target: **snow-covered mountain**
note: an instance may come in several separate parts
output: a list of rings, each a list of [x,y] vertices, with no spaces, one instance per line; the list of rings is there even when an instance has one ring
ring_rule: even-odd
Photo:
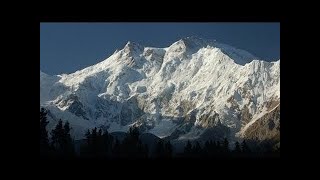
[[[51,76],[40,71],[40,106],[49,109],[52,118],[49,126],[53,127],[58,119],[68,120],[73,128],[73,133],[76,139],[81,139],[88,128],[97,127],[106,128],[109,132],[118,131],[127,131],[130,126],[138,126],[142,131],[151,133],[162,138],[169,138],[177,140],[202,138],[206,137],[216,136],[228,137],[232,139],[248,137],[245,131],[250,130],[250,138],[256,138],[250,129],[266,115],[280,108],[280,60],[269,62],[263,61],[248,52],[220,43],[193,37],[186,37],[165,48],[144,47],[133,42],[128,42],[123,49],[115,51],[113,55],[99,63],[73,73]]]

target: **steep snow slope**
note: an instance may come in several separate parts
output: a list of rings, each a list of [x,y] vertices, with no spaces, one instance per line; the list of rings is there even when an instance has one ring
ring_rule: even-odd
[[[167,137],[177,129],[181,130],[181,137],[200,136],[206,128],[214,127],[219,121],[224,125],[230,128],[233,136],[239,132],[244,133],[241,128],[250,126],[250,121],[266,113],[265,108],[273,101],[280,101],[280,60],[273,62],[267,62],[259,60],[249,53],[218,42],[191,37],[182,39],[165,48],[144,47],[129,41],[122,50],[117,51],[107,59],[97,64],[71,74],[67,74],[55,76],[50,76],[40,72],[40,105],[53,110],[57,118],[71,121],[71,125],[75,124],[83,129],[95,126],[105,128],[111,131],[127,131],[129,126],[138,126],[146,132],[150,132],[160,137]],[[81,139],[83,130],[74,135]]]

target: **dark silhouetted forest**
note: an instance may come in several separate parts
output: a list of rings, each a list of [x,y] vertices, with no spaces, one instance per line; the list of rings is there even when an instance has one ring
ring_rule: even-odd
[[[215,141],[209,140],[203,143],[203,145],[198,141],[190,142],[188,140],[182,153],[174,153],[174,147],[171,142],[160,139],[156,144],[154,152],[151,153],[149,145],[145,144],[141,141],[139,129],[134,127],[130,128],[124,139],[121,140],[111,135],[108,131],[104,131],[101,129],[95,128],[87,131],[85,135],[85,139],[80,143],[79,150],[76,150],[76,144],[75,140],[71,138],[70,132],[71,128],[68,122],[65,123],[60,119],[56,126],[48,133],[47,128],[48,123],[47,116],[47,111],[43,108],[41,108],[40,113],[40,156],[43,158],[64,158],[68,159],[77,158],[92,159],[90,158],[109,159],[161,159],[184,158],[209,158],[242,157],[280,157],[280,148],[275,150],[257,151],[252,151],[246,141],[236,142],[234,148],[231,149],[228,139],[224,139],[223,141]]]

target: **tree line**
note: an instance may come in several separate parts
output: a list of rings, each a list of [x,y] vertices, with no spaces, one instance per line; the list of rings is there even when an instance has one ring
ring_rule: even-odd
[[[61,118],[55,127],[50,133],[51,137],[49,139],[49,133],[46,128],[48,124],[47,115],[47,111],[43,108],[41,108],[40,113],[40,156],[44,158],[80,158],[119,159],[123,158],[127,159],[156,158],[166,159],[171,158],[207,158],[230,157],[249,157],[254,154],[245,141],[235,143],[234,149],[230,148],[229,142],[226,138],[222,141],[215,141],[209,140],[205,142],[203,146],[197,141],[193,144],[188,140],[182,153],[173,154],[174,150],[170,141],[158,140],[153,151],[151,152],[150,148],[147,144],[143,144],[141,140],[138,128],[130,128],[123,140],[120,140],[109,134],[108,131],[96,128],[86,131],[84,141],[81,143],[79,152],[76,152],[75,144],[75,140],[71,138],[70,132],[71,128],[69,122],[63,123]]]
[[[184,152],[178,156],[184,157],[199,158],[203,157],[210,158],[215,157],[213,158],[224,157],[234,157],[249,156],[253,153],[252,152],[244,139],[241,144],[237,142],[236,141],[234,149],[230,148],[229,142],[226,138],[222,141],[215,141],[209,140],[205,142],[203,146],[202,147],[198,141],[196,141],[193,146],[189,140],[184,148]]]
[[[71,137],[70,133],[71,127],[70,129],[70,125],[67,121],[64,125],[61,119],[59,121],[55,128],[51,132],[51,137],[49,142],[49,140],[48,133],[46,129],[46,127],[49,123],[47,119],[47,111],[43,108],[41,108],[40,113],[40,156],[43,157],[63,157],[67,158],[74,157],[75,155],[74,141]]]

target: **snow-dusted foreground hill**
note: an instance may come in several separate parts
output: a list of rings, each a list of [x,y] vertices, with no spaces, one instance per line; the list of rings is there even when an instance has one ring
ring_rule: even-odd
[[[192,37],[182,39],[165,48],[144,47],[129,41],[122,50],[116,51],[107,59],[97,64],[75,72],[71,74],[66,74],[51,76],[40,71],[40,106],[50,110],[50,121],[49,128],[53,127],[58,119],[68,120],[73,128],[73,134],[76,139],[81,139],[88,128],[97,127],[106,128],[109,132],[118,131],[127,131],[129,126],[139,126],[143,131],[152,133],[162,138],[169,138],[176,140],[216,137],[228,137],[232,139],[246,137],[246,131],[250,129],[250,138],[256,138],[250,125],[256,126],[258,122],[280,106],[280,60],[273,62],[268,62],[260,60],[249,53],[224,44]],[[261,139],[261,133],[257,133]]]

